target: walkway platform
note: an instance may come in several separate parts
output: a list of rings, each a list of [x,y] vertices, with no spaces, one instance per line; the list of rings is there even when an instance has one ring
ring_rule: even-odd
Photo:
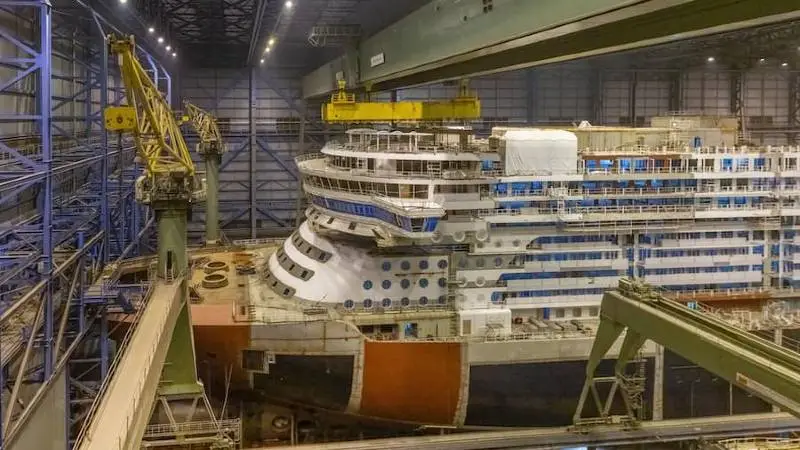
[[[757,414],[643,422],[638,430],[625,430],[609,426],[598,427],[587,433],[578,433],[566,428],[541,428],[537,429],[463,433],[438,436],[429,436],[344,442],[302,446],[304,450],[454,450],[503,449],[546,449],[585,446],[606,446],[672,442],[701,439],[713,441],[756,434],[792,432],[800,430],[800,420],[784,413]],[[297,447],[282,446],[265,448],[259,450],[286,450]]]

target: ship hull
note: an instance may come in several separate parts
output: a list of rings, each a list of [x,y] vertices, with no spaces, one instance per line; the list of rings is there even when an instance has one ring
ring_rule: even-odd
[[[365,339],[350,325],[339,322],[316,322],[300,324],[213,326],[195,325],[199,372],[219,384],[227,370],[232,369],[234,387],[277,403],[399,422],[449,426],[493,426],[510,427],[559,426],[572,424],[585,374],[586,360],[593,338],[545,341],[459,342],[433,341],[373,341]],[[666,350],[663,377],[663,419],[761,412],[769,411],[771,406]],[[646,378],[642,414],[645,419],[653,418],[654,364],[653,352],[646,350],[643,366]],[[244,351],[265,353],[266,366],[261,370],[245,370],[242,365]],[[598,375],[611,375],[614,360],[604,360]],[[611,412],[624,413],[623,403],[617,400]],[[584,416],[593,414],[593,406],[588,404]]]

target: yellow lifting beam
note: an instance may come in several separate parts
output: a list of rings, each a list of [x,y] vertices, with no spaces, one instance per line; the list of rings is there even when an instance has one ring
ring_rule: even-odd
[[[346,81],[338,80],[339,91],[331,95],[330,102],[322,105],[322,120],[329,122],[360,122],[364,121],[375,122],[385,121],[390,122],[452,120],[478,119],[480,115],[480,102],[476,95],[468,89],[466,81],[461,82],[458,96],[451,100],[426,102],[418,101],[392,102],[357,102],[354,94],[348,94],[345,90]]]

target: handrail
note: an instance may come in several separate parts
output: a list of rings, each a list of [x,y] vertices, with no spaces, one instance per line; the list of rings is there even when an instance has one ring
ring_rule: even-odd
[[[126,332],[121,342],[113,360],[108,369],[108,373],[103,382],[88,412],[85,417],[80,431],[75,440],[73,448],[79,448],[86,436],[99,407],[102,399],[106,393],[116,373],[116,370],[139,323],[139,321],[147,306],[152,295],[154,288],[152,283],[148,283],[147,288],[142,297],[142,301],[133,318],[130,326]]]

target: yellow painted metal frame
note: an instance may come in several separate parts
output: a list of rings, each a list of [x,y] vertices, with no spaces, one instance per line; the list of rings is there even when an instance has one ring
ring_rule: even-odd
[[[199,107],[188,102],[184,102],[184,106],[186,114],[184,121],[189,121],[192,125],[197,133],[202,143],[222,142],[221,134],[219,130],[216,118],[206,111]]]
[[[184,172],[188,176],[194,176],[195,170],[189,151],[170,106],[149,77],[135,56],[135,43],[133,37],[121,38],[109,34],[109,47],[112,54],[118,55],[122,79],[126,89],[129,107],[133,109],[135,116],[134,136],[138,151],[145,163],[146,174],[151,177],[156,173],[165,173]],[[106,118],[115,111],[106,112]]]
[[[394,121],[427,121],[457,119],[478,119],[480,115],[480,100],[468,90],[466,84],[462,83],[458,96],[452,100],[431,102],[412,101],[406,102],[357,102],[354,95],[345,92],[345,81],[339,80],[339,91],[331,96],[330,102],[322,105],[322,120],[329,122]]]

